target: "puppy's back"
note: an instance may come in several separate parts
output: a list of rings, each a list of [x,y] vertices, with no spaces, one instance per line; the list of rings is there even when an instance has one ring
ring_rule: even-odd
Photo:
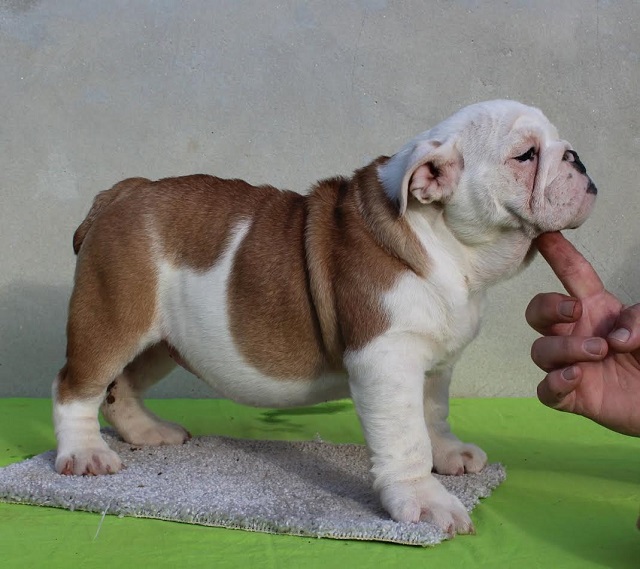
[[[145,241],[170,264],[205,271],[212,266],[225,248],[231,229],[241,221],[253,219],[266,204],[288,198],[303,200],[301,195],[281,191],[269,186],[254,186],[243,181],[199,174],[151,181],[144,178],[130,178],[97,195],[89,212],[74,234],[73,243],[76,254],[86,247],[111,250],[114,255],[128,254],[127,247],[134,241]],[[88,239],[93,245],[84,245]]]

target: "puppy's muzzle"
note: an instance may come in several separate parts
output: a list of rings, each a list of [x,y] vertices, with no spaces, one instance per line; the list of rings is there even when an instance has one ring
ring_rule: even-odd
[[[576,170],[581,174],[586,175],[589,181],[586,191],[586,193],[597,195],[597,188],[591,179],[586,172],[586,168],[575,151],[571,150],[567,150],[563,156],[563,160],[568,161],[572,166]]]

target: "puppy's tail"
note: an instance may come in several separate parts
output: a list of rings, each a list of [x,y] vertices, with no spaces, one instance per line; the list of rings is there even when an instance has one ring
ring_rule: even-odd
[[[73,240],[73,244],[74,254],[78,253],[87,234],[93,223],[103,210],[119,199],[127,195],[141,185],[151,181],[144,178],[129,178],[116,184],[111,188],[101,192],[95,197],[92,205],[86,217],[74,233]]]

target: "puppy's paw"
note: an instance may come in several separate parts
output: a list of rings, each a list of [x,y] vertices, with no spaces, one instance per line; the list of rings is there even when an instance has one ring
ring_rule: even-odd
[[[482,449],[473,444],[463,443],[457,440],[453,441],[445,440],[433,445],[433,459],[434,469],[438,474],[455,475],[461,475],[465,473],[476,473],[481,471],[487,463],[487,455]]]
[[[123,465],[120,457],[105,444],[104,447],[100,446],[88,448],[70,452],[58,452],[55,463],[55,468],[58,473],[65,475],[94,475],[113,474],[121,470]]]
[[[191,438],[191,434],[183,427],[179,424],[166,421],[156,420],[152,421],[144,420],[135,425],[129,425],[126,431],[120,433],[126,442],[136,445],[143,446],[148,445],[153,446],[182,444]]]
[[[392,483],[381,490],[380,496],[383,505],[394,520],[402,522],[411,522],[426,521],[431,522],[452,538],[456,534],[464,534],[475,533],[475,529],[465,508],[458,498],[449,493],[432,475],[417,480]]]

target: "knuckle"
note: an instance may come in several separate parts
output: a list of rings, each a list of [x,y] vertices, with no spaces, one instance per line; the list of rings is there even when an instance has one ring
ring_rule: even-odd
[[[558,350],[569,358],[572,357],[575,351],[574,348],[574,344],[573,340],[571,336],[562,336],[558,338]]]

